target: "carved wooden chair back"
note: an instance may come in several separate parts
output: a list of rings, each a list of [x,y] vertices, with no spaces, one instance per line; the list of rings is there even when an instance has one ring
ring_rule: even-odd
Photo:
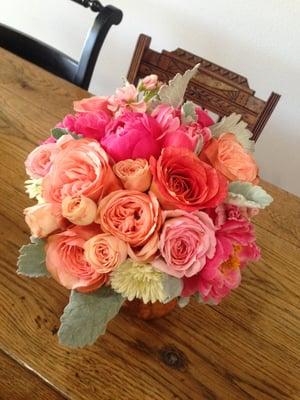
[[[71,0],[85,7],[90,7],[92,11],[99,13],[95,19],[94,23],[87,36],[79,61],[73,59],[67,55],[46,44],[5,25],[0,24],[0,46],[64,79],[69,81],[84,89],[88,89],[92,76],[99,53],[109,30],[112,25],[118,25],[122,19],[122,11],[112,6],[102,6],[100,2],[96,0]]]
[[[182,73],[196,64],[200,63],[199,71],[191,81],[188,86],[186,93],[186,99],[190,100],[200,105],[204,108],[216,114],[220,117],[226,116],[234,112],[242,115],[243,120],[248,123],[248,127],[253,133],[252,139],[256,141],[260,135],[264,127],[271,115],[281,95],[272,92],[267,101],[262,100],[255,96],[255,91],[250,88],[246,77],[226,69],[191,53],[179,48],[171,52],[164,50],[160,53],[150,49],[151,38],[141,33],[138,40],[130,66],[127,78],[129,82],[136,83],[141,78],[152,73],[157,74],[160,80],[167,81],[173,77],[178,72]]]

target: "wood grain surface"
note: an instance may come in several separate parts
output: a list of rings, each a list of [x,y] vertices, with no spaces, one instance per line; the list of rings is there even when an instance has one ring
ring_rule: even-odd
[[[41,388],[40,399],[46,398],[47,390],[53,390],[42,382],[47,381],[56,391],[48,395],[48,399],[63,397],[76,400],[199,400],[241,400],[246,399],[269,400],[299,400],[300,342],[299,294],[300,280],[300,199],[267,183],[263,184],[274,198],[274,204],[255,219],[256,231],[263,256],[262,260],[245,270],[241,287],[217,307],[202,306],[192,303],[183,310],[177,309],[165,318],[148,322],[134,319],[123,312],[110,323],[107,334],[89,348],[72,350],[59,346],[56,335],[62,311],[67,302],[68,292],[50,279],[30,279],[16,275],[16,263],[19,247],[28,242],[28,230],[23,219],[22,210],[31,203],[24,193],[23,184],[25,177],[23,162],[27,154],[36,144],[47,136],[49,131],[66,113],[71,112],[73,100],[88,96],[85,92],[0,49],[0,226],[0,348],[5,354],[0,362],[9,372],[0,373],[0,399],[4,399],[9,386],[11,391],[11,399],[34,399],[34,387]],[[18,383],[16,387],[10,387],[9,380],[13,375]]]

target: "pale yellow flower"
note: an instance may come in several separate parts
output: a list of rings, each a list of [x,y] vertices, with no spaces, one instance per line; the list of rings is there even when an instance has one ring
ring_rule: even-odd
[[[150,264],[135,262],[133,262],[129,259],[111,273],[111,285],[114,290],[131,301],[135,298],[141,299],[146,305],[149,301],[153,303],[157,301],[164,302],[166,298],[163,282],[164,278],[164,274],[153,268]]]
[[[45,202],[43,198],[42,197],[42,178],[37,178],[39,179],[30,179],[25,181],[25,191],[29,196],[29,198],[34,199],[38,200],[38,204],[41,204]]]

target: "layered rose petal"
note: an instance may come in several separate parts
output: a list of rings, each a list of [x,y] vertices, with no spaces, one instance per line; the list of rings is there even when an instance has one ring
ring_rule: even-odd
[[[69,196],[65,197],[62,202],[62,215],[74,224],[79,225],[88,225],[92,223],[95,219],[97,210],[97,206],[95,202],[87,197],[81,195],[79,196],[72,196],[74,197]]]
[[[148,262],[154,259],[158,250],[159,244],[159,235],[156,233],[152,235],[152,236],[143,246],[137,247],[131,247],[128,243],[128,254],[131,260],[139,262]]]
[[[85,242],[99,232],[99,226],[81,227],[75,226],[61,233],[50,236],[47,241],[46,250],[46,265],[48,270],[55,280],[68,289],[75,289],[79,291],[86,292],[92,291],[97,289],[107,282],[108,278],[107,274],[100,273],[95,270],[87,260],[84,255],[84,246]]]
[[[128,243],[133,247],[142,246],[157,232],[161,224],[161,214],[158,201],[154,194],[150,192],[149,195],[136,191],[124,190],[120,190],[110,194],[101,200],[99,204],[96,222],[100,224],[103,231],[111,234]]]
[[[42,144],[34,149],[28,156],[25,162],[26,171],[29,176],[34,179],[41,178],[47,175],[49,172],[53,162],[59,150],[55,143],[50,142]]]
[[[235,135],[231,133],[224,133],[217,139],[214,138],[205,146],[200,155],[201,159],[210,163],[215,168],[222,173],[225,177],[231,181],[245,181],[255,183],[257,180],[258,172],[258,168],[254,159],[251,154],[247,153],[241,144],[237,140]]]
[[[89,98],[85,98],[79,101],[75,101],[74,100],[73,105],[75,112],[80,113],[91,113],[103,111],[109,115],[111,115],[111,111],[108,108],[109,103],[108,102],[108,97],[106,96],[96,97],[98,96],[94,96]]]
[[[113,170],[116,175],[121,181],[125,189],[132,190],[137,190],[143,192],[149,189],[151,183],[152,177],[149,165],[146,159],[137,159],[135,160],[129,159],[116,163],[113,167]]]
[[[106,194],[121,187],[121,184],[115,176],[108,162],[108,158],[105,152],[96,141],[89,139],[81,139],[77,140],[73,139],[63,144],[61,150],[54,160],[51,171],[44,179],[42,184],[43,192],[43,198],[47,201],[61,203],[64,198],[83,195],[96,201]]]
[[[153,157],[150,161],[150,165],[153,178],[151,189],[157,196],[161,204],[164,209],[182,209],[187,211],[191,211],[206,208],[214,207],[223,202],[227,195],[227,180],[213,168],[207,164],[201,161],[191,152],[186,149],[181,149],[169,147],[162,151],[160,158],[156,161]]]
[[[25,217],[25,221],[29,227],[31,231],[32,236],[40,238],[44,238],[56,230],[63,227],[64,225],[63,219],[60,211],[60,207],[56,205],[46,203],[42,203],[25,209],[24,211]]]
[[[101,233],[93,237],[86,242],[85,241],[84,248],[85,252],[84,253],[87,260],[96,271],[100,273],[108,273],[112,271],[120,265],[126,260],[127,256],[127,244],[123,241],[109,234],[105,233]]]
[[[161,253],[162,258],[153,261],[152,265],[160,270],[178,278],[185,276],[189,277],[198,273],[204,266],[207,260],[212,258],[215,253],[216,242],[215,233],[215,229],[212,221],[206,213],[202,212],[197,212],[189,213],[179,210],[169,211],[164,213],[166,219],[164,223],[160,238],[159,248]]]

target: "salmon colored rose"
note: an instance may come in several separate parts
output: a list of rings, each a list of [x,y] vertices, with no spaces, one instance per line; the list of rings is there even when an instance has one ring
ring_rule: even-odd
[[[125,261],[127,257],[127,244],[123,241],[107,233],[102,233],[93,237],[87,241],[84,245],[84,253],[87,260],[96,271],[100,273],[108,273],[112,271]]]
[[[69,196],[65,197],[62,202],[62,215],[75,225],[88,225],[92,223],[95,219],[97,210],[97,206],[95,202],[89,198],[82,195],[78,196],[72,196],[74,197]]]
[[[158,200],[154,194],[150,192],[149,195],[137,191],[127,190],[121,190],[111,193],[100,201],[98,209],[98,215],[95,221],[100,224],[103,231],[108,232],[131,245],[133,247],[142,246],[159,230],[161,223],[161,214]]]
[[[128,243],[128,254],[130,258],[134,261],[139,262],[148,262],[154,259],[158,251],[159,243],[159,237],[158,233],[155,233],[146,243],[146,244],[140,247],[131,247]]]
[[[97,289],[107,282],[108,278],[107,274],[100,273],[95,270],[87,260],[84,255],[84,246],[87,240],[99,233],[99,227],[95,226],[83,227],[75,226],[63,232],[50,236],[47,241],[46,250],[46,266],[49,272],[57,282],[68,289],[75,289],[81,292],[90,292]]]
[[[209,216],[204,212],[198,211],[191,213],[179,210],[164,212],[165,220],[160,237],[159,249],[162,257],[153,261],[152,265],[156,268],[172,276],[179,278],[185,276],[190,277],[200,272],[206,263],[207,259],[211,259],[214,255],[216,246],[215,228],[213,223]]]
[[[39,238],[45,237],[63,226],[63,219],[61,215],[60,208],[56,205],[44,203],[45,204],[40,204],[24,209],[25,221],[29,227],[31,231],[32,236]]]
[[[108,158],[105,152],[96,141],[89,139],[81,139],[77,140],[73,139],[61,145],[61,150],[54,160],[51,171],[43,180],[42,187],[43,198],[48,202],[54,202],[61,203],[64,198],[70,196],[78,196],[82,195],[90,198],[95,201],[114,190],[121,188],[121,184],[115,176],[108,162]]]
[[[117,163],[113,166],[113,170],[116,175],[121,181],[125,189],[132,190],[137,190],[143,192],[148,190],[151,184],[152,177],[149,166],[147,160],[143,159],[138,159],[134,160],[130,159],[126,159],[128,160],[121,161]]]
[[[214,207],[223,202],[227,195],[227,180],[217,171],[212,167],[199,159],[194,153],[186,149],[169,147],[162,150],[162,153],[158,160],[150,158],[150,166],[153,178],[151,189],[156,195],[161,205],[165,209],[180,209],[190,211]]]
[[[86,113],[103,111],[111,115],[111,111],[108,108],[108,97],[104,96],[96,97],[98,96],[94,96],[89,98],[85,98],[79,101],[75,101],[74,100],[73,105],[75,112],[80,113]]]
[[[237,181],[256,182],[258,174],[258,167],[252,155],[247,153],[241,144],[237,140],[235,135],[231,133],[224,133],[217,139],[213,138],[204,148],[199,157],[204,161],[208,162],[226,177],[229,181]]]
[[[28,156],[25,162],[26,172],[32,179],[36,179],[41,178],[48,174],[52,165],[54,159],[59,150],[55,143],[44,143],[39,146],[32,151]]]

